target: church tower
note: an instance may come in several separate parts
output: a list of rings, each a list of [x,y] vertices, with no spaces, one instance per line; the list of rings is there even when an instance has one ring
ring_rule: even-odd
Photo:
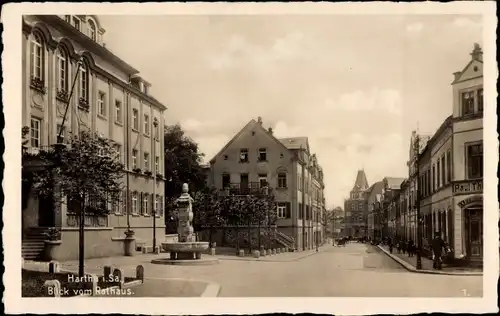
[[[367,235],[367,195],[369,188],[369,186],[364,169],[360,169],[357,173],[355,181],[349,197],[345,202],[344,208],[345,210],[346,218],[345,222],[346,232],[348,236],[357,237],[361,237]]]

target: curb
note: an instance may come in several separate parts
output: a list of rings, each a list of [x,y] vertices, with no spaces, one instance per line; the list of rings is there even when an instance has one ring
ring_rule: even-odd
[[[392,255],[389,251],[378,245],[377,247],[381,250],[388,256],[401,265],[406,269],[411,272],[416,273],[428,274],[441,275],[467,276],[481,276],[484,274],[481,272],[466,272],[462,273],[441,271],[425,270],[418,270],[412,265],[396,256]]]
[[[306,254],[300,257],[286,260],[268,260],[263,258],[267,258],[268,257],[263,257],[257,258],[259,259],[249,257],[247,258],[236,257],[232,258],[231,257],[227,258],[228,257],[224,258],[221,256],[218,257],[219,260],[238,261],[249,261],[270,262],[283,262],[281,263],[288,262],[292,262],[300,260],[308,257],[314,255],[324,252],[328,251],[326,250],[319,250],[318,252],[314,252]],[[276,255],[274,256],[278,256],[280,255]]]

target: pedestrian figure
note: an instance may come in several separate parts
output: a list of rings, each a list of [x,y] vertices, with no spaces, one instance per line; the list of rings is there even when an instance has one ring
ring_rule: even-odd
[[[391,238],[388,238],[387,242],[388,244],[390,253],[392,254],[393,250],[393,246]]]
[[[433,261],[433,268],[437,270],[441,270],[442,269],[441,264],[442,266],[442,252],[445,247],[445,244],[441,237],[439,232],[436,232],[435,235],[434,239],[432,241]]]
[[[402,249],[401,245],[401,241],[398,241],[396,246],[397,248],[398,254],[402,253],[401,252],[401,247]]]
[[[402,241],[402,245],[401,250],[402,248],[402,253],[405,254],[407,250],[407,243],[406,241]]]
[[[411,257],[414,255],[415,251],[414,247],[414,243],[412,239],[411,238],[408,242],[408,256]]]

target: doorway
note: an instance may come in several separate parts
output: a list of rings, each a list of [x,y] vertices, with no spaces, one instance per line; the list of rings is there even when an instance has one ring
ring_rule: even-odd
[[[483,256],[483,208],[473,208],[471,209],[465,209],[465,235],[466,251],[469,258],[474,261],[478,260],[482,260]]]
[[[52,197],[39,196],[38,199],[38,226],[41,227],[54,227],[55,225],[55,208],[54,210],[55,204]]]

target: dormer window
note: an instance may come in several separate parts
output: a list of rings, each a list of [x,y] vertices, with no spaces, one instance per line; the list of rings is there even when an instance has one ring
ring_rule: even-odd
[[[462,114],[465,115],[473,114],[474,112],[474,95],[473,91],[469,91],[471,92],[466,92],[462,93]]]
[[[65,15],[65,20],[67,23],[71,23],[71,15]]]
[[[146,85],[144,85],[144,91],[142,91],[146,94],[148,94],[148,86]]]
[[[96,41],[96,28],[95,24],[92,20],[88,20],[88,35],[92,40]]]

